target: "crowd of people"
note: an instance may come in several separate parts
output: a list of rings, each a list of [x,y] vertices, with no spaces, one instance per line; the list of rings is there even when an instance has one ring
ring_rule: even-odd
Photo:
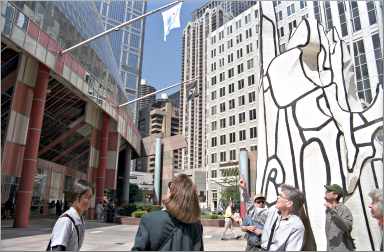
[[[302,209],[305,200],[302,192],[293,186],[282,184],[276,203],[268,208],[266,206],[266,197],[261,194],[256,194],[252,201],[244,180],[240,178],[240,186],[243,192],[243,196],[246,203],[247,215],[243,220],[232,213],[232,202],[230,202],[225,212],[225,228],[223,236],[231,229],[232,219],[236,218],[241,224],[241,230],[245,232],[247,241],[246,251],[299,251],[303,249],[305,240],[305,228],[299,213]],[[141,219],[132,250],[155,251],[159,250],[180,251],[204,250],[203,239],[203,227],[200,220],[201,212],[196,187],[188,176],[184,174],[180,174],[172,179],[168,186],[168,191],[163,203],[164,209],[149,213]],[[85,180],[77,180],[74,185],[72,197],[72,206],[58,218],[53,230],[47,250],[79,250],[84,240],[84,220],[83,215],[88,208],[91,200],[93,191],[91,186]],[[325,228],[327,240],[327,250],[355,250],[355,245],[351,233],[353,222],[351,211],[340,201],[343,197],[343,189],[338,185],[334,184],[325,186],[324,204],[326,208],[326,221]],[[369,206],[372,217],[376,219],[382,232],[384,223],[383,210],[383,192],[377,189],[369,193],[372,202]],[[102,202],[98,203],[98,220],[102,219]],[[383,250],[383,242],[380,249]]]

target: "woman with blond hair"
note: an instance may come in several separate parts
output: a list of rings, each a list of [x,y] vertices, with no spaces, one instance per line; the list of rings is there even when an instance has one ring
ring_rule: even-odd
[[[199,250],[203,251],[203,228],[200,221],[200,209],[196,187],[188,176],[184,174],[180,174],[172,179],[168,186],[168,192],[166,197],[163,201],[164,206],[164,210],[148,213],[142,218],[137,232],[132,250],[159,251],[157,250],[180,251],[188,251]]]

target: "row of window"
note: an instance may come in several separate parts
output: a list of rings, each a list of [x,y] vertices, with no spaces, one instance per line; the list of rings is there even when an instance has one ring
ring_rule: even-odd
[[[242,106],[245,105],[245,95],[243,95],[238,97],[238,106]],[[255,102],[256,98],[255,94],[256,93],[252,92],[248,94],[249,102],[250,103]],[[226,102],[219,103],[220,113],[222,113],[226,111]],[[229,106],[229,110],[234,109],[235,107],[235,99],[232,99],[228,101]],[[217,114],[217,105],[215,105],[211,107],[211,114],[212,116]]]
[[[252,109],[248,111],[249,113],[249,120],[251,121],[256,120],[257,113],[256,109]],[[238,118],[239,124],[244,123],[246,119],[246,112],[242,112],[238,114]],[[234,126],[236,123],[236,115],[231,115],[228,119],[229,127]],[[227,122],[226,118],[219,119],[220,127],[222,129],[226,128],[226,122]],[[217,121],[212,121],[211,124],[211,131],[213,131],[217,130]]]
[[[247,77],[248,86],[254,85],[255,83],[255,75],[253,74]],[[245,84],[244,79],[240,79],[237,83],[238,90],[239,90],[243,89]],[[229,94],[234,93],[235,89],[235,83],[232,83],[228,85],[228,92]],[[225,87],[221,87],[219,90],[220,94],[220,98],[224,96],[226,91]],[[217,96],[217,91],[215,90],[211,92],[211,100],[215,100]],[[211,81],[216,84],[216,77],[213,77]]]
[[[253,58],[248,60],[247,59],[246,65],[247,63],[247,70],[254,68],[254,62]],[[237,74],[240,74],[244,72],[244,64],[242,63],[238,65],[237,66]],[[235,74],[235,70],[234,68],[230,68],[228,71],[228,75],[227,73],[228,78],[233,78]],[[219,81],[222,82],[225,80],[225,72],[223,72],[219,74]],[[217,79],[216,76],[212,76],[214,77],[211,77],[211,84],[212,86],[216,84],[217,83]],[[212,64],[212,69],[215,69],[216,64]],[[219,63],[221,67],[223,63],[224,64],[220,59],[219,62]],[[233,61],[233,56],[231,60]]]
[[[251,22],[251,15],[249,12],[244,18],[245,25]],[[235,22],[235,26],[237,30],[241,28],[242,26],[242,20],[240,19]],[[230,25],[226,27],[227,35],[229,35],[233,33],[232,25]],[[219,41],[223,39],[224,39],[224,30],[218,33],[218,39]],[[215,44],[216,42],[216,35],[215,35],[211,37],[211,44]],[[258,10],[255,10],[254,14],[256,19],[258,16]],[[248,37],[248,35],[253,36],[250,34],[246,34],[247,39]],[[250,30],[248,31],[251,33],[251,28],[246,31]]]
[[[225,49],[224,43],[223,43],[217,47],[219,55],[220,54],[224,53]],[[236,40],[236,44],[238,44],[242,42],[243,40],[242,34],[240,34],[235,37]],[[251,38],[252,36],[252,31],[250,27],[247,31],[246,29],[246,39]],[[233,39],[231,39],[227,41],[227,49],[229,49],[233,47]],[[211,50],[211,58],[213,58],[217,56],[217,52],[216,48],[215,48]],[[257,44],[258,46],[258,41]]]
[[[232,161],[237,160],[236,149],[234,149],[229,151],[229,160]],[[219,153],[220,157],[220,162],[226,162],[227,160],[227,153],[226,151],[222,151]],[[217,153],[211,153],[210,160],[212,164],[217,163],[218,161],[217,157]],[[217,177],[217,170],[211,170],[211,177],[213,178]],[[255,145],[253,146],[251,146],[250,149],[251,151],[255,151],[257,150],[257,146]]]
[[[255,127],[253,127],[249,129],[250,140],[257,137],[257,128]],[[229,143],[235,143],[236,141],[236,132],[232,132],[228,134],[229,139]],[[239,141],[242,141],[246,140],[246,131],[245,129],[239,131]],[[220,145],[226,145],[227,143],[227,135],[223,134],[225,135],[220,135],[219,140],[220,138]],[[217,138],[216,136],[211,138],[211,147],[215,147],[219,144],[217,142]]]

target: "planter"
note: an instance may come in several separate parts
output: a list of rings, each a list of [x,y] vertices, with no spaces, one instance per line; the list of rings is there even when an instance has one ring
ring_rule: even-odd
[[[126,216],[120,216],[116,218],[116,222],[117,224],[134,225],[139,225],[141,218],[138,218]]]

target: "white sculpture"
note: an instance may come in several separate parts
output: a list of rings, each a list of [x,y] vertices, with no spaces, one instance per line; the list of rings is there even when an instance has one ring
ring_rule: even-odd
[[[375,98],[368,108],[363,109],[357,99],[354,81],[353,62],[345,44],[339,37],[335,28],[325,34],[323,26],[315,21],[303,20],[291,36],[286,51],[279,55],[277,30],[272,2],[260,2],[260,45],[261,71],[259,91],[257,185],[256,190],[266,195],[269,203],[275,203],[278,187],[284,183],[294,185],[302,190],[306,196],[305,210],[308,215],[318,250],[326,250],[325,226],[324,185],[336,183],[343,187],[347,195],[345,204],[353,211],[354,227],[352,233],[358,250],[371,250],[373,245],[378,249],[380,232],[377,225],[370,216],[368,205],[369,200],[367,195],[370,190],[383,184],[382,142],[377,141],[378,132],[383,130],[383,94],[381,85],[377,86]]]

